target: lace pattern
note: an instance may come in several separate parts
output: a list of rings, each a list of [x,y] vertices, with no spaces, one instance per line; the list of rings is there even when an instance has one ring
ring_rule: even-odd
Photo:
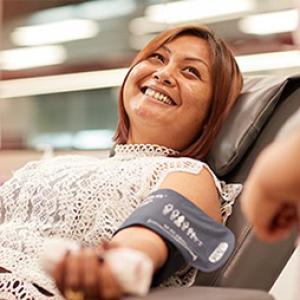
[[[53,300],[51,299],[63,300],[64,298],[60,296],[58,290],[55,296],[37,285],[32,283],[17,275],[9,273],[2,273],[0,276],[0,299],[11,300]]]
[[[61,237],[75,240],[87,246],[95,246],[102,240],[109,240],[116,229],[143,200],[148,194],[159,188],[160,184],[170,172],[181,171],[197,174],[206,165],[191,158],[165,157],[171,155],[177,155],[174,150],[154,145],[118,145],[115,150],[117,155],[108,159],[99,159],[91,157],[77,156],[62,156],[30,163],[15,173],[13,178],[0,187],[0,266],[12,272],[0,274],[0,283],[5,283],[0,289],[0,299],[62,299],[51,278],[40,269],[39,258],[43,244],[48,237]],[[214,177],[221,196],[222,205],[224,212],[224,221],[228,216],[232,205],[241,188],[241,185],[228,185],[220,182]],[[197,271],[189,268],[173,276],[163,284],[167,286],[189,286],[193,284]],[[47,296],[39,291],[35,285],[43,288],[54,296]],[[25,290],[27,294],[25,298],[21,297]]]
[[[179,152],[172,149],[166,147],[153,144],[117,144],[115,148],[116,155],[120,156],[120,154],[123,158],[131,158],[151,156],[176,156],[180,153]]]

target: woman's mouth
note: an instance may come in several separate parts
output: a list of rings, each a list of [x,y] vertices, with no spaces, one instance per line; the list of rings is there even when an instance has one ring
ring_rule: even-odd
[[[163,103],[169,105],[176,105],[174,101],[169,97],[160,92],[154,90],[148,87],[146,87],[141,89],[142,93]]]

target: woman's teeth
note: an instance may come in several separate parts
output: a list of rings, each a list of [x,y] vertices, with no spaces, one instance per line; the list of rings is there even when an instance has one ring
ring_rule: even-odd
[[[149,88],[147,88],[145,92],[145,95],[149,96],[159,101],[169,105],[174,105],[172,100],[167,96],[153,90]]]

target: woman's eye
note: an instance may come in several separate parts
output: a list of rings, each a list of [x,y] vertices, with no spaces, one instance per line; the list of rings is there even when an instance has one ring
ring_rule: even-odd
[[[189,73],[193,74],[195,76],[200,79],[201,77],[200,73],[199,72],[196,68],[189,66],[190,67],[186,67],[185,70],[186,71]]]
[[[166,61],[165,60],[164,56],[158,53],[153,53],[150,57],[150,58],[161,61],[162,62]]]

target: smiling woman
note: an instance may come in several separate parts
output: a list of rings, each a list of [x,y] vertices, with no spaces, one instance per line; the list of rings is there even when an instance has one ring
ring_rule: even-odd
[[[0,187],[0,298],[11,299],[87,299],[116,299],[129,292],[138,293],[134,288],[128,286],[128,280],[138,269],[129,265],[133,258],[142,257],[142,262],[148,261],[150,279],[144,278],[146,292],[152,279],[152,286],[192,286],[198,270],[212,271],[224,264],[234,247],[234,236],[223,224],[229,215],[230,208],[241,189],[239,184],[226,184],[218,180],[204,160],[224,120],[234,103],[242,87],[242,76],[231,52],[223,41],[205,26],[189,25],[174,28],[160,34],[137,55],[122,85],[119,100],[119,121],[115,136],[115,156],[105,159],[75,156],[63,156],[31,163],[14,173],[13,178]],[[68,252],[52,265],[50,274],[46,273],[39,264],[41,257],[49,250],[47,246],[53,237],[71,240],[82,246]],[[115,252],[120,259],[109,260]],[[136,276],[145,277],[145,273]]]
[[[161,144],[179,151],[185,149],[197,135],[201,128],[208,111],[210,105],[212,93],[211,62],[209,46],[205,41],[194,36],[188,35],[183,35],[167,43],[148,58],[138,64],[129,75],[126,81],[124,91],[124,105],[130,121],[129,141],[134,143],[136,140],[140,140],[144,143],[151,143]],[[162,130],[168,132],[168,136],[160,135],[156,134]],[[176,120],[177,126],[173,126]]]
[[[130,107],[126,107],[130,93],[143,93],[153,93],[155,99],[160,98],[173,101],[177,110],[170,117],[176,118],[177,132],[170,119],[169,125],[163,129],[170,135],[173,142],[190,134],[187,140],[174,147],[180,151],[180,155],[200,159],[204,159],[210,148],[223,122],[239,94],[242,84],[242,78],[238,67],[231,51],[223,40],[219,38],[207,27],[196,25],[186,25],[169,29],[156,37],[139,53],[133,62],[121,88],[119,103],[119,120],[114,140],[118,143],[126,143],[131,133],[129,129],[135,125],[130,121]],[[159,135],[152,130],[151,143],[156,140],[158,144],[162,144],[174,148],[173,143],[169,144],[164,135]],[[132,106],[136,105],[133,110],[146,113],[141,104],[147,104],[141,100],[139,105],[132,99]],[[149,131],[154,122],[162,115],[162,111],[149,124],[144,123],[144,129]],[[194,107],[194,115],[185,114],[184,109],[195,104],[198,109]],[[166,126],[169,118],[167,118],[162,126]],[[188,123],[193,123],[193,131]],[[180,119],[175,113],[180,113]],[[158,96],[159,91],[163,96]],[[144,133],[139,133],[145,138]],[[181,120],[184,116],[187,120]],[[177,128],[181,125],[185,125],[181,128]],[[188,98],[185,102],[184,98]]]

